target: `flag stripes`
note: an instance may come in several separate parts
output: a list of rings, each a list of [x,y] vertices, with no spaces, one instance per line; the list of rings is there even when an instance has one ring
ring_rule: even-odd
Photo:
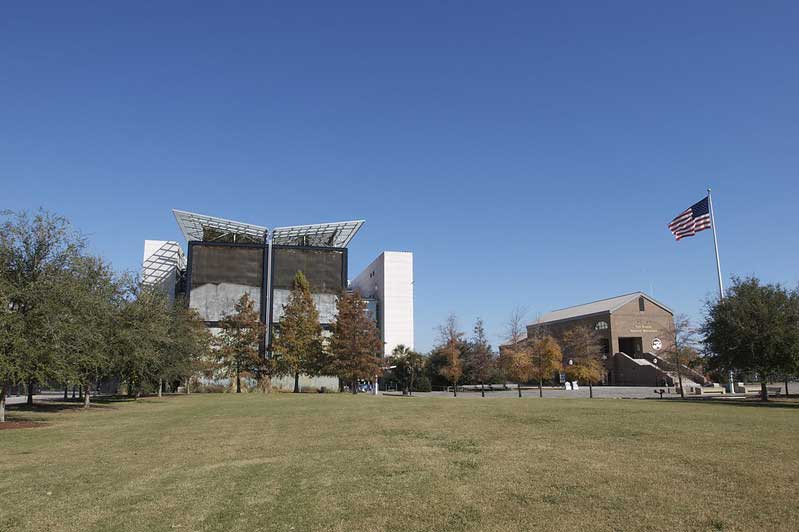
[[[701,200],[675,217],[668,225],[669,230],[673,233],[677,241],[687,237],[694,236],[697,232],[711,228],[711,216],[709,210],[708,198],[706,197]]]

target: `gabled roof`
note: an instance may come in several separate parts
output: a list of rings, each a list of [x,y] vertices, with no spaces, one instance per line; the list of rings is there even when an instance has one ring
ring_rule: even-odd
[[[628,303],[637,299],[642,296],[654,304],[673,314],[669,308],[642,292],[631,293],[580,305],[555,310],[544,315],[531,325],[549,323],[591,315],[607,312],[612,313]]]

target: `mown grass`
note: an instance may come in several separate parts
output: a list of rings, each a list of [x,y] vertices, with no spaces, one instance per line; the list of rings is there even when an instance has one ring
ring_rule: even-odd
[[[758,406],[643,400],[597,400],[358,397],[346,395],[224,395],[169,397],[101,405],[88,411],[11,411],[9,418],[49,422],[47,427],[0,431],[0,530],[156,531],[161,530],[349,530],[488,530],[796,530],[799,524],[799,410],[792,405]]]

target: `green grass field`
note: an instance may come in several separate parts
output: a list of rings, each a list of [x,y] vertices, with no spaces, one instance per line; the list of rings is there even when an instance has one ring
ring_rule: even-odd
[[[52,530],[111,531],[201,530],[398,530],[584,530],[799,530],[799,409],[796,404],[768,407],[711,403],[634,400],[598,400],[358,397],[346,395],[221,395],[155,398],[98,405],[90,410],[10,411],[10,419],[48,422],[43,428],[0,430],[0,531]]]

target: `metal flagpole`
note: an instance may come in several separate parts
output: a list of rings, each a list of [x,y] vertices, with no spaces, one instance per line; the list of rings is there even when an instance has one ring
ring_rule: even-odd
[[[710,213],[713,236],[715,254],[717,269],[719,296],[720,300],[723,300],[724,296],[723,289],[722,273],[721,272],[717,238],[715,220],[713,209],[711,194],[711,188],[707,188],[708,196],[708,201]]]
[[[707,188],[708,198],[708,204],[710,213],[713,235],[714,247],[717,269],[717,273],[719,293],[719,299],[721,302],[724,298],[723,283],[718,248],[717,234],[716,231],[715,216],[713,210],[711,192],[711,188]],[[729,393],[734,394],[734,378],[732,368],[729,371]]]

